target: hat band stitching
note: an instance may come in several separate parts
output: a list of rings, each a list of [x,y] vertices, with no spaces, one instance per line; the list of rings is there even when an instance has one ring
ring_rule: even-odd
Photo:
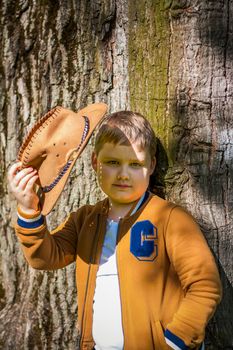
[[[46,121],[50,121],[52,119],[56,118],[58,114],[61,110],[62,108],[59,106],[57,106],[43,116],[36,124],[31,130],[24,140],[22,145],[19,151],[18,158],[18,160],[21,160],[22,156],[24,151],[29,155],[31,154],[24,150],[26,149],[28,146],[28,150],[29,152],[32,147],[33,143],[32,138],[36,138],[37,136],[41,131],[40,129],[42,124],[46,122]],[[26,163],[24,159],[22,166],[27,166],[27,162]],[[31,141],[31,145],[30,143]]]
[[[55,179],[50,185],[42,187],[42,191],[45,193],[47,193],[51,191],[60,180],[65,174],[68,170],[73,161],[74,160],[68,160],[68,161],[62,169],[58,175]],[[85,123],[83,132],[81,140],[77,148],[76,148],[75,152],[78,152],[86,138],[90,128],[88,116],[83,116]]]

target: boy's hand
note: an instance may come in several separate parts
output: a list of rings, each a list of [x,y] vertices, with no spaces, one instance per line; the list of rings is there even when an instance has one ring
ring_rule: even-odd
[[[29,214],[32,214],[39,209],[38,208],[39,199],[33,188],[35,183],[38,178],[37,170],[32,168],[32,167],[21,169],[22,163],[18,162],[12,165],[9,170],[8,175],[8,180],[10,189],[17,201],[21,210]]]

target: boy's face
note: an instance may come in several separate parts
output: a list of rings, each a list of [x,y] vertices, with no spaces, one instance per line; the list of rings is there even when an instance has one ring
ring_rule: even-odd
[[[92,166],[97,173],[99,184],[104,193],[109,197],[112,203],[123,204],[127,204],[136,201],[141,197],[148,187],[150,175],[153,173],[155,166],[155,158],[152,160],[148,150],[146,149],[141,150],[135,142],[128,146],[110,143],[105,143],[97,156],[94,152],[92,156]]]

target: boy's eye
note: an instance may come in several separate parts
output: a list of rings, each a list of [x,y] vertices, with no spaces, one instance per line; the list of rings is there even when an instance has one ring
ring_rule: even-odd
[[[120,163],[118,161],[114,160],[109,160],[105,163],[111,165],[117,165]]]
[[[143,165],[140,163],[135,162],[130,164],[132,165],[130,166],[136,167],[140,167]]]

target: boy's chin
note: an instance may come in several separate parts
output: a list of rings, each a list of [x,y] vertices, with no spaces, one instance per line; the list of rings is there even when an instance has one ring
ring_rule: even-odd
[[[138,196],[127,198],[126,196],[114,197],[108,196],[109,200],[119,205],[127,205],[133,203],[138,200],[139,200],[141,196],[137,197]]]

